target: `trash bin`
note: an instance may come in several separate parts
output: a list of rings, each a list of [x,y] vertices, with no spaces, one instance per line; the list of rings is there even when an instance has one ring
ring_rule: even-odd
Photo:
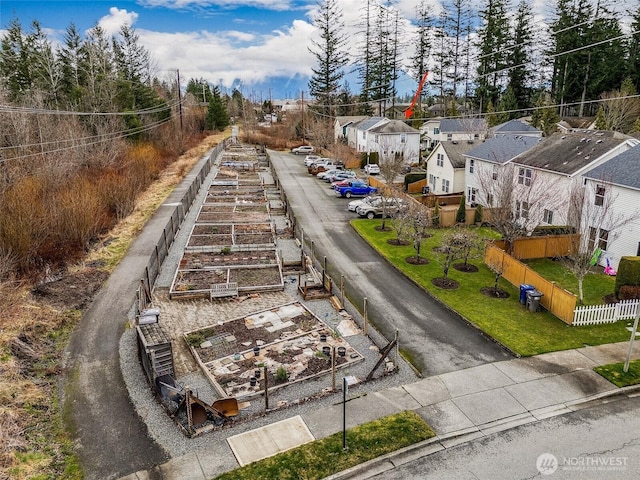
[[[526,291],[526,308],[531,312],[538,312],[540,309],[540,299],[543,295],[543,293],[534,289]]]
[[[526,284],[521,284],[520,287],[520,295],[519,299],[521,304],[525,305],[526,301],[526,295],[527,291],[534,290],[535,288],[534,286]]]

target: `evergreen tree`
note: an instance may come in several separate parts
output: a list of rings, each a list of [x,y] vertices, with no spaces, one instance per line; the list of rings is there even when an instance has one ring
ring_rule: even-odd
[[[320,109],[325,115],[335,116],[335,108],[336,98],[340,83],[345,74],[344,69],[348,62],[348,58],[345,50],[346,38],[342,30],[344,26],[342,10],[338,7],[338,0],[323,0],[318,6],[320,11],[314,20],[314,24],[320,33],[320,41],[312,40],[313,49],[309,49],[315,58],[317,63],[309,82],[309,89],[311,94],[321,106]]]
[[[602,105],[601,105],[598,110],[594,123],[594,128],[598,130],[606,130],[608,129],[606,121],[604,109]]]
[[[12,19],[5,33],[2,37],[0,55],[0,81],[7,90],[10,100],[16,102],[21,100],[31,89],[33,85],[33,80],[32,69],[34,61],[30,38],[23,29],[21,24],[18,19]]]
[[[640,6],[639,4],[634,12],[629,11],[629,14],[632,18],[630,29],[633,33],[630,38],[628,44],[628,53],[625,76],[630,77],[637,91],[640,91]]]
[[[417,30],[415,38],[415,53],[410,59],[412,68],[414,73],[413,77],[419,85],[424,75],[428,70],[428,61],[431,51],[432,46],[433,24],[433,19],[430,13],[430,8],[426,0],[421,0],[416,10],[416,24]],[[416,111],[422,115],[422,92],[417,100],[416,107]]]
[[[466,220],[466,198],[464,194],[461,197],[458,209],[456,213],[456,223],[462,223],[464,224]]]
[[[530,4],[527,0],[523,0],[518,4],[513,32],[510,38],[508,56],[507,60],[509,67],[508,75],[509,81],[508,85],[514,97],[514,105],[508,109],[520,109],[525,110],[531,106],[531,94],[529,84],[531,77],[530,52],[532,48],[533,36],[533,12]],[[509,115],[510,118],[516,118],[519,114],[515,112]]]
[[[497,118],[498,124],[503,123],[507,121],[518,117],[518,106],[515,94],[513,89],[510,84],[504,93],[501,97],[498,111]]]
[[[77,29],[75,24],[71,23],[67,28],[65,33],[64,44],[59,53],[62,74],[61,85],[69,105],[80,105],[86,83],[86,74],[82,67],[83,59],[83,42]]]
[[[477,45],[479,52],[476,95],[481,111],[487,108],[490,99],[494,106],[498,103],[504,75],[504,70],[507,63],[505,46],[507,42],[509,27],[506,9],[506,0],[485,0],[485,7],[480,12],[481,26],[478,31],[478,40]]]
[[[209,130],[215,130],[222,131],[229,125],[230,121],[225,107],[221,98],[219,89],[216,85],[212,90],[212,96],[209,102],[209,105],[205,122],[205,127]]]

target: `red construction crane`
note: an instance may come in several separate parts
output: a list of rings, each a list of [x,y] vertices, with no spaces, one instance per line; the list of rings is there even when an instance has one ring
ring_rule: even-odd
[[[426,80],[428,75],[428,71],[426,71],[423,76],[421,80],[417,90],[410,105],[405,112],[405,118],[408,119],[413,115],[413,109],[418,99],[421,92],[423,86]]]

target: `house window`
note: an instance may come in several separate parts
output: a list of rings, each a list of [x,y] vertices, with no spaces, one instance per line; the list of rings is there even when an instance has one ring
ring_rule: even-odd
[[[400,139],[400,140],[402,144],[406,143],[406,134],[401,134]]]
[[[478,133],[475,133],[474,135],[474,139],[479,139],[479,137],[480,137]]]
[[[450,133],[448,134],[447,135],[447,140],[450,141],[452,140],[452,134]]]
[[[366,137],[366,132],[364,131],[362,131],[362,139],[365,139]]]
[[[379,135],[376,134],[375,137],[375,142],[378,143],[379,143]]]
[[[494,197],[493,193],[487,193],[487,203],[490,207],[494,205]]]
[[[438,153],[436,159],[437,166],[442,167],[444,164],[444,154],[442,154]]]
[[[473,174],[474,172],[474,163],[475,163],[474,159],[470,159],[469,162],[469,173]]]
[[[444,193],[448,193],[449,191],[449,187],[450,183],[449,180],[445,179],[443,179],[442,182],[442,190]]]
[[[532,171],[531,169],[519,168],[518,183],[527,186],[531,186]]]
[[[429,183],[435,191],[435,189],[436,177],[434,175],[430,174],[429,175]]]
[[[606,251],[608,245],[608,241],[609,231],[601,228],[590,227],[589,230],[588,248],[590,252],[594,252],[596,247]]]
[[[498,167],[497,165],[493,165],[492,178],[494,181],[498,179]]]
[[[469,203],[472,204],[476,203],[477,188],[467,187],[467,198]]]
[[[516,209],[517,215],[521,218],[528,219],[529,213],[529,204],[528,202],[524,202],[516,201]]]
[[[596,187],[594,204],[597,206],[603,206],[604,202],[605,191],[606,191],[604,186],[602,185],[597,185]]]
[[[553,222],[553,211],[546,209],[544,209],[543,217],[543,221],[548,224],[552,224]]]
[[[436,135],[440,133],[439,127],[434,127],[433,131],[434,135]]]

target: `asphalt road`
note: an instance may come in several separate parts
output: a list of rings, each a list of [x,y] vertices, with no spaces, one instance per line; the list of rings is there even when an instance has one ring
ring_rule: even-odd
[[[392,339],[397,329],[399,333],[399,344],[401,349],[410,351],[413,365],[425,376],[435,375],[496,361],[512,358],[505,350],[431,297],[386,262],[358,236],[349,224],[349,220],[358,217],[347,209],[348,199],[335,197],[327,184],[308,174],[303,163],[303,157],[281,152],[270,151],[269,155],[282,189],[286,192],[287,200],[298,224],[303,227],[305,245],[313,239],[313,250],[317,259],[327,258],[327,270],[337,283],[341,275],[345,275],[345,293],[351,302],[362,310],[363,298],[367,298],[368,318],[387,339]]]
[[[431,480],[507,480],[536,478],[590,480],[623,480],[640,478],[640,398],[636,397],[613,402],[544,420],[450,448],[413,460],[369,478],[383,480],[406,480],[410,479]]]

